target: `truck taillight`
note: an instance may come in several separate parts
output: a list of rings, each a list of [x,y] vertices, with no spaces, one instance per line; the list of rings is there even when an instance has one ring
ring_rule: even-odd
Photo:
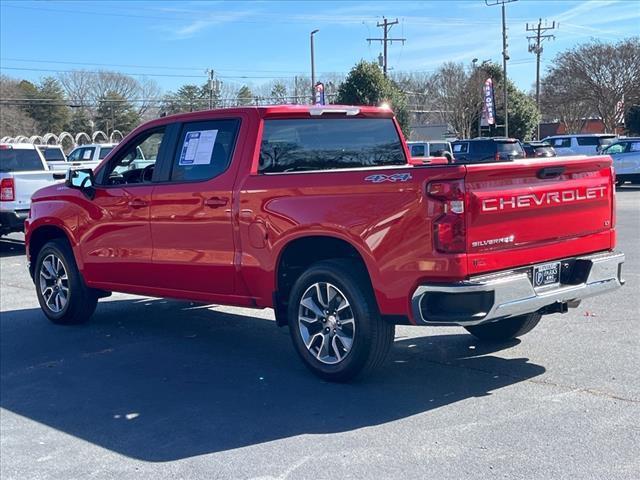
[[[5,178],[0,181],[0,201],[15,201],[15,187],[13,178]]]
[[[427,185],[427,194],[432,198],[443,203],[443,212],[434,222],[434,245],[437,251],[444,253],[463,253],[466,249],[466,230],[464,214],[465,197],[464,184],[464,180],[437,181],[431,182]]]

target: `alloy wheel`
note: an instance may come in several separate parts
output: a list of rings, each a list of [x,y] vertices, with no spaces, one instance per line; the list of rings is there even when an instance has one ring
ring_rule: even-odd
[[[308,351],[319,361],[325,364],[336,364],[344,360],[351,351],[355,335],[356,325],[353,311],[349,302],[346,297],[339,288],[328,282],[317,282],[308,287],[302,296],[299,304],[298,325],[302,339]]]
[[[68,275],[62,260],[53,254],[49,254],[43,260],[40,268],[39,277],[40,292],[48,309],[54,313],[60,313],[65,307],[68,301],[69,295],[69,282]]]

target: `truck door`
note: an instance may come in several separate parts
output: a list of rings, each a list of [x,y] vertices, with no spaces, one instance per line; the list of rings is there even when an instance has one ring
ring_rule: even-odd
[[[175,147],[166,169],[166,181],[156,187],[152,196],[150,216],[151,232],[154,246],[152,255],[154,287],[208,295],[212,294],[227,295],[233,294],[235,289],[234,238],[232,219],[232,196],[237,166],[232,163],[240,121],[233,117],[214,120],[188,122],[180,126]]]
[[[165,126],[144,131],[126,144],[96,175],[95,196],[91,203],[90,219],[86,219],[86,225],[78,225],[83,233],[81,245],[86,275],[90,282],[140,286],[146,286],[150,284],[149,268],[151,260],[152,243],[149,222],[149,213],[156,160],[165,154]],[[153,160],[145,169],[136,168],[134,161],[138,149],[145,151],[148,158]]]

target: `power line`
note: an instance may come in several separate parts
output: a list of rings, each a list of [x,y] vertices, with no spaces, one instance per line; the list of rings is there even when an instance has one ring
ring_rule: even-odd
[[[366,39],[369,44],[373,41],[378,41],[382,43],[383,47],[383,71],[385,78],[387,75],[388,63],[387,54],[387,50],[388,44],[393,44],[394,41],[402,42],[403,46],[407,38],[389,38],[388,33],[392,26],[399,23],[397,17],[395,21],[389,22],[386,17],[383,17],[383,23],[378,22],[376,27],[383,28],[383,38],[368,38]]]
[[[45,63],[52,64],[75,65],[97,66],[110,67],[117,67],[171,70],[175,70],[182,71],[186,70],[201,71],[206,69],[206,67],[195,67],[191,66],[187,67],[181,67],[158,65],[119,64],[115,63],[76,62],[68,61],[63,61],[36,59],[29,59],[5,57],[0,57],[0,60],[31,63]],[[217,68],[216,72],[250,72],[273,73],[284,73],[299,74],[299,70],[273,70],[251,69],[223,69]],[[324,74],[331,74],[336,72],[321,72]]]
[[[502,29],[503,49],[502,53],[503,59],[503,66],[504,86],[503,91],[504,113],[504,136],[508,138],[508,96],[507,79],[508,81],[507,72],[507,61],[509,60],[507,36],[506,15],[506,4],[518,1],[516,0],[485,0],[485,5],[490,6],[501,5],[502,19]]]
[[[139,72],[117,72],[125,75],[136,76],[161,77],[180,78],[198,78],[202,79],[204,75],[171,74],[150,73]],[[62,73],[73,73],[79,70],[70,70],[50,69],[27,67],[10,67],[0,66],[0,70],[34,71],[39,72]],[[289,79],[294,77],[288,76],[264,76],[242,75],[220,75],[219,78],[240,79]],[[104,72],[98,71],[94,71],[82,70],[83,73],[99,74]]]

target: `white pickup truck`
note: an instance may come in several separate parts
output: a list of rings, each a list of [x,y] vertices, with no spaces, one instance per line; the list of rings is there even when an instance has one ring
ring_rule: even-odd
[[[50,160],[46,159],[50,169],[58,171],[66,171],[71,168],[78,169],[89,168],[93,169],[99,165],[102,160],[106,157],[117,144],[113,143],[105,143],[101,144],[88,144],[75,147],[65,159]]]
[[[24,220],[28,217],[32,194],[39,189],[64,179],[65,173],[51,171],[40,151],[33,144],[13,143],[0,143],[0,235],[5,235],[12,232],[23,232]]]

